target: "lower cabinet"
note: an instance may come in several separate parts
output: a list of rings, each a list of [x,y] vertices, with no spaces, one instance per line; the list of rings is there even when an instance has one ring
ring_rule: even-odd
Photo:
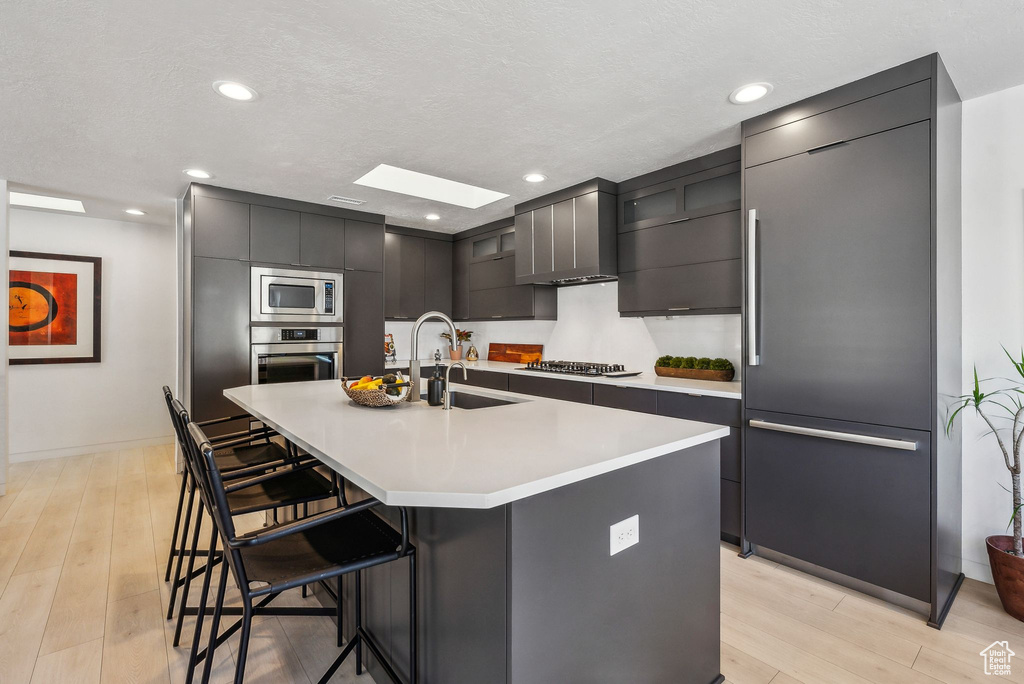
[[[748,411],[747,418],[802,428],[913,442],[915,451],[834,439],[819,434],[803,435],[751,426],[746,429],[745,498],[746,538],[753,543],[923,601],[930,601],[931,513],[931,433],[853,423]]]
[[[597,405],[652,414],[657,414],[657,392],[653,390],[600,384],[593,384],[593,403]]]
[[[730,435],[720,441],[721,461],[721,539],[738,545],[741,537],[741,521],[743,517],[741,490],[742,473],[741,466],[742,443],[741,418],[741,400],[718,397],[699,396],[676,392],[657,392],[657,411],[660,415],[730,426]]]
[[[576,381],[557,378],[539,377],[525,375],[511,374],[508,379],[508,390],[513,392],[581,403],[593,404],[593,385],[588,382]]]
[[[459,381],[472,386],[505,391],[509,391],[509,374],[505,373],[476,370],[471,368],[468,372],[468,379],[464,381],[459,376]],[[459,372],[453,370],[453,374]]]

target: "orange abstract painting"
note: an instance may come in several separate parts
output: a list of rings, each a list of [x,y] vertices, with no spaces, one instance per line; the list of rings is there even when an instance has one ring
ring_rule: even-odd
[[[9,293],[9,345],[73,345],[77,344],[78,316],[78,276],[73,273],[58,273],[18,270],[11,270]]]

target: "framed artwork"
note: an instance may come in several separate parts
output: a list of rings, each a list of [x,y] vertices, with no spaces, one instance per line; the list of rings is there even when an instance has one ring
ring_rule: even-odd
[[[9,363],[13,365],[24,364],[101,362],[101,258],[18,251],[11,251],[9,263]]]

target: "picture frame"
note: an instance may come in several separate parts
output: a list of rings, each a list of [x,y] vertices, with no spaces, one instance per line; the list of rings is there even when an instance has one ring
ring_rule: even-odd
[[[101,306],[102,258],[95,257],[11,250],[9,254],[9,365],[73,363],[99,363],[101,359]]]

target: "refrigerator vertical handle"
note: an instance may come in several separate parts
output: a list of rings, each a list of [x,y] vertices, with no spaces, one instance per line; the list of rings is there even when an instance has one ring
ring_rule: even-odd
[[[748,211],[747,232],[747,305],[746,312],[747,326],[748,366],[760,366],[760,358],[758,346],[759,319],[758,315],[757,268],[757,210],[752,208]]]

